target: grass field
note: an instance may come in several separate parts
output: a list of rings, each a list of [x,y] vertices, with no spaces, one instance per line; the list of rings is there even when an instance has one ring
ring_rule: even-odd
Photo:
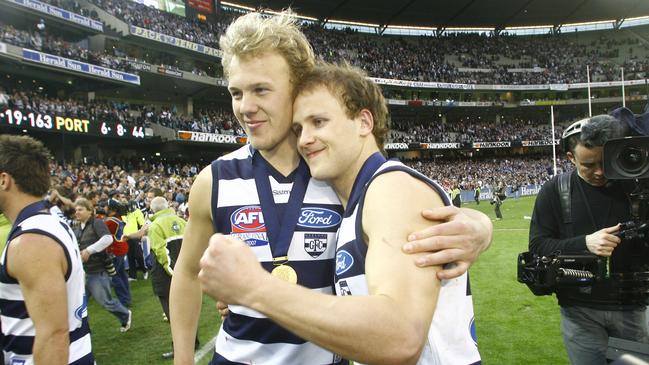
[[[494,240],[492,246],[473,266],[470,272],[475,309],[479,347],[484,364],[490,365],[513,364],[568,364],[559,329],[559,310],[554,297],[534,297],[525,285],[516,282],[516,258],[518,253],[526,250],[529,222],[524,216],[531,216],[534,197],[517,199],[506,199],[501,208],[505,219],[494,222]],[[172,364],[170,360],[162,360],[161,354],[169,350],[171,345],[169,324],[162,321],[162,310],[157,300],[153,295],[150,281],[140,280],[132,283],[133,301],[133,328],[125,334],[120,334],[118,320],[93,302],[89,304],[90,322],[93,333],[93,348],[99,365],[108,365]],[[215,336],[220,323],[220,319],[211,300],[204,299],[199,335],[203,344]],[[467,206],[479,209],[494,219],[493,207],[486,201],[477,206],[473,204]],[[208,352],[198,364],[207,364],[212,352]]]
[[[526,286],[516,281],[516,272],[517,254],[527,250],[530,219],[523,218],[532,216],[534,197],[525,198],[505,200],[501,208],[504,220],[494,222],[494,239],[491,248],[481,256],[471,269],[470,273],[475,312],[479,348],[484,364],[490,365],[511,364],[569,364],[563,345],[559,327],[559,308],[554,296],[535,297]],[[466,206],[482,211],[494,219],[493,206],[483,201],[478,207],[474,204]]]

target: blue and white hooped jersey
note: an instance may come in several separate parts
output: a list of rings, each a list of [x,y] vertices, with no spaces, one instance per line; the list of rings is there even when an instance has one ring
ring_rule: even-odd
[[[480,363],[480,357],[477,347],[473,307],[468,275],[466,273],[455,279],[442,281],[437,304],[425,346],[417,364],[441,364],[464,365]],[[408,167],[397,161],[385,161],[376,171],[365,171],[369,179],[357,182],[363,184],[362,194],[353,207],[348,207],[342,222],[337,243],[336,255],[335,288],[337,295],[369,295],[368,287],[365,275],[365,260],[368,245],[363,241],[362,216],[365,194],[369,185],[377,175],[392,171],[403,171],[427,183],[435,189],[446,205],[450,205],[449,197],[440,186],[417,171]],[[364,164],[362,172],[369,167]],[[350,198],[350,204],[355,203]]]
[[[338,355],[306,341],[281,327],[260,313],[246,307],[230,305],[230,314],[223,323],[216,340],[215,353],[211,364],[257,364],[261,365],[320,364],[347,364]],[[269,243],[258,191],[255,181],[252,161],[255,150],[247,145],[214,161],[212,165],[212,213],[215,231],[242,239],[254,251],[263,267],[270,272],[273,268],[273,257]],[[342,219],[342,207],[333,189],[323,182],[310,178],[295,231],[288,250],[288,263],[298,274],[298,284],[322,293],[333,294],[332,284],[336,234]],[[282,216],[293,187],[293,176],[284,177],[268,165],[269,179],[273,196],[279,215]]]
[[[45,203],[39,202],[26,207],[22,210],[13,226],[0,260],[0,315],[2,334],[1,342],[4,356],[5,364],[17,364],[26,365],[33,364],[32,351],[35,335],[35,327],[28,314],[20,286],[16,279],[10,276],[7,271],[6,266],[11,257],[7,257],[7,251],[11,241],[22,234],[30,233],[44,235],[56,241],[64,250],[68,268],[65,277],[68,309],[67,313],[69,328],[70,343],[69,348],[69,364],[80,365],[89,365],[95,363],[91,347],[91,339],[86,306],[84,301],[85,289],[85,275],[76,238],[68,225],[56,215],[47,210]]]

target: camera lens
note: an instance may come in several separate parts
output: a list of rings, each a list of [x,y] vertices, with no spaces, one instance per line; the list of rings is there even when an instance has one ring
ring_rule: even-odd
[[[620,167],[624,169],[624,171],[630,174],[640,173],[644,169],[646,168],[649,160],[649,149],[639,146],[627,146],[622,150],[618,156],[618,162]]]

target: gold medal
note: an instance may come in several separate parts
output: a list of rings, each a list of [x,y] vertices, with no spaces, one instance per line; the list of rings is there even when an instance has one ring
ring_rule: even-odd
[[[291,267],[287,265],[282,264],[282,265],[277,266],[272,270],[271,275],[272,275],[280,279],[293,284],[296,284],[298,279],[296,271]]]

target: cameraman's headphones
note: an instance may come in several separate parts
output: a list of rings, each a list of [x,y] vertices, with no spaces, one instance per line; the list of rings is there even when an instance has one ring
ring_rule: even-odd
[[[565,154],[566,153],[569,152],[569,146],[568,139],[573,136],[581,133],[582,127],[587,124],[590,120],[590,118],[586,118],[575,122],[565,129],[562,135],[562,138],[560,142],[560,145]]]

